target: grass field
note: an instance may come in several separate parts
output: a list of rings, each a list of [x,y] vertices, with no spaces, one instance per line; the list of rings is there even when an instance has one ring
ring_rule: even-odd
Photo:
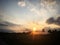
[[[0,45],[53,45],[58,44],[56,45],[60,44],[60,32],[56,32],[56,33],[49,34],[45,34],[44,36],[44,34],[32,35],[29,33],[0,33],[0,41],[1,41]]]

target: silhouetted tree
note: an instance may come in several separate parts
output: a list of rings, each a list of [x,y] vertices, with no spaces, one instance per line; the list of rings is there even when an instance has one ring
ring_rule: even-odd
[[[42,32],[45,32],[44,28],[43,30],[42,28]]]
[[[49,29],[48,32],[51,33],[53,32]]]
[[[56,32],[57,32],[56,28],[55,31]]]
[[[52,33],[56,33],[57,31],[55,28],[52,32]]]

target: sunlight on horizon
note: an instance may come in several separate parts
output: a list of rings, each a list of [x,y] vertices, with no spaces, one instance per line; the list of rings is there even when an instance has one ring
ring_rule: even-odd
[[[33,27],[33,31],[35,32],[37,30],[36,27]]]

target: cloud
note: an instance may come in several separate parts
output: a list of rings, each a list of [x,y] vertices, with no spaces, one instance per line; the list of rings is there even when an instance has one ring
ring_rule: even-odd
[[[53,24],[55,21],[53,17],[52,17],[48,19],[47,22],[49,24]]]
[[[40,2],[41,8],[45,8],[51,15],[55,14],[53,15],[57,14],[57,8],[58,6],[56,0],[41,0],[41,4]]]
[[[3,18],[3,15],[0,15],[0,18]]]
[[[26,5],[25,1],[19,1],[18,4],[19,6],[23,7],[27,6]]]
[[[1,15],[0,16],[0,22],[4,20],[3,16],[4,17],[5,16]]]
[[[8,32],[6,33],[12,32],[10,33],[17,32],[21,32],[27,29],[22,25],[15,24],[11,22],[6,21],[2,21],[1,23],[0,21],[0,32]]]
[[[40,13],[37,9],[33,7],[33,8],[30,9],[30,11],[37,14],[38,15],[40,15]]]
[[[56,24],[59,25],[60,25],[60,17],[58,17],[56,21]]]
[[[18,5],[22,7],[25,7],[26,6],[26,8],[30,11],[32,11],[30,12],[36,14],[39,18],[40,19],[43,21],[46,21],[49,17],[53,17],[57,16],[58,9],[58,5],[56,0],[39,0],[41,1],[37,3],[36,1],[36,4],[40,5],[38,6],[33,4],[35,3],[31,0],[31,1],[28,0],[24,1],[26,0],[22,0],[18,2]],[[25,5],[27,4],[27,6]]]
[[[38,7],[34,5],[33,3],[30,2],[28,3],[29,5],[28,7],[29,7],[28,9],[29,9],[32,13],[35,13],[36,15],[42,18],[42,20],[45,20],[48,19],[49,17],[51,17],[51,16],[54,17],[55,15],[57,15],[57,7],[58,7],[56,0],[41,0],[40,3],[37,3],[38,5],[40,6]],[[39,5],[40,4],[40,5]],[[39,7],[40,7],[40,8]],[[38,9],[39,8],[39,9]]]
[[[52,17],[50,18],[46,21],[46,23],[51,24],[59,25],[60,27],[60,17],[56,17],[58,18],[56,19]]]

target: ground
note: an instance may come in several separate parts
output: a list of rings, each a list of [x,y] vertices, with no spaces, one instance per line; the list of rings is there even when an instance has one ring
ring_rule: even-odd
[[[30,33],[0,33],[0,45],[56,45],[60,44],[60,32],[55,32],[57,33],[47,34],[43,35],[45,34],[41,35],[43,34],[35,35],[30,35]]]

